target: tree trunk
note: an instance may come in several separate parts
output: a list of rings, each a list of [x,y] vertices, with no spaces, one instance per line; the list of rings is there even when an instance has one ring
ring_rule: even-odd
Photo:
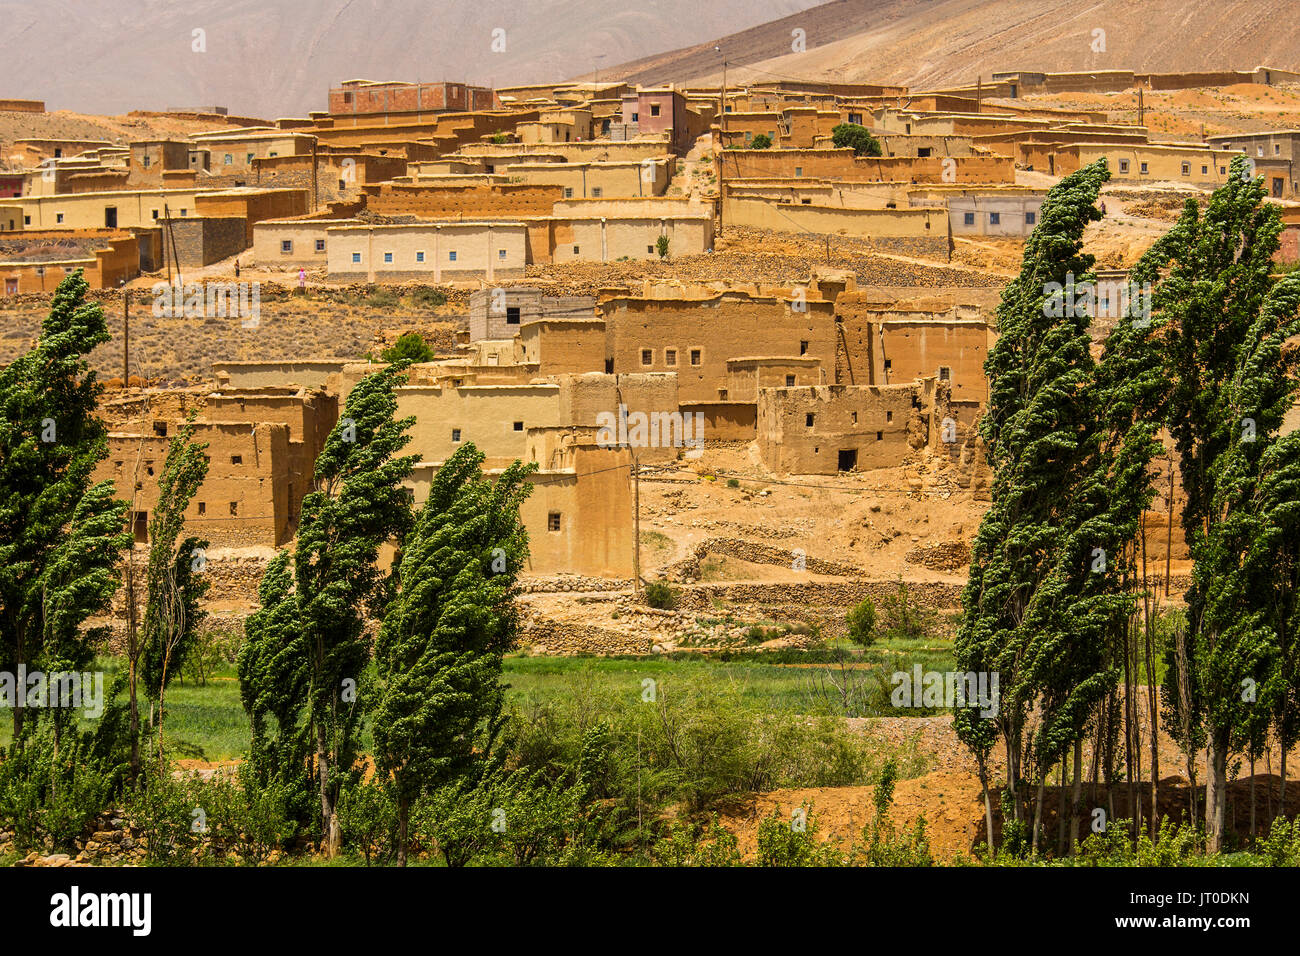
[[[1057,811],[1058,817],[1058,838],[1057,851],[1058,855],[1064,855],[1066,847],[1066,797],[1067,767],[1064,755],[1062,755],[1059,776],[1059,787]]]
[[[1074,856],[1078,840],[1082,794],[1082,738],[1075,740],[1074,753],[1074,777],[1070,826],[1068,834],[1067,854]]]
[[[129,660],[129,729],[131,746],[130,763],[130,773],[131,783],[134,788],[140,772],[139,727],[139,711],[137,697],[137,661],[133,655]]]
[[[403,793],[398,796],[397,808],[398,822],[398,830],[397,865],[404,868],[407,864],[408,826],[409,814],[409,798]]]
[[[993,832],[993,821],[988,781],[987,767],[982,757],[979,762],[979,775],[981,783],[985,812],[986,832],[987,845],[991,856],[995,851]]]
[[[1047,771],[1041,771],[1036,800],[1031,849],[1032,856],[1037,857],[1045,789]]]
[[[340,840],[337,823],[335,818],[333,800],[329,785],[329,761],[327,729],[323,726],[317,726],[317,769],[319,777],[319,789],[322,817],[322,851],[327,858],[332,858],[337,855]]]
[[[1250,823],[1250,831],[1252,840],[1256,838],[1257,833],[1256,824],[1256,775],[1255,770],[1256,758],[1253,750],[1249,756],[1250,774],[1250,785],[1249,789],[1250,805],[1250,811],[1249,815]]]
[[[1209,736],[1206,793],[1206,811],[1207,853],[1218,853],[1223,845],[1225,821],[1225,807],[1227,791],[1226,770],[1228,756],[1227,748],[1226,734],[1211,733]]]
[[[1287,775],[1287,749],[1285,741],[1279,737],[1280,749],[1280,776],[1281,782],[1280,787],[1279,814],[1285,819],[1287,814],[1286,799]]]

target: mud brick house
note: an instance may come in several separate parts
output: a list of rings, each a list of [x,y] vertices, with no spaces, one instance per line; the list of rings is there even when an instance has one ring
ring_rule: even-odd
[[[418,121],[447,112],[470,112],[495,109],[501,105],[492,89],[454,82],[420,83],[393,81],[386,82],[357,79],[343,82],[328,92],[328,111],[335,119],[354,118],[381,123],[394,119],[404,122]]]
[[[827,474],[896,466],[907,455],[929,445],[934,402],[935,382],[933,378],[907,384],[868,386],[834,385],[759,389],[757,421],[758,439],[764,465],[776,474]]]
[[[0,240],[0,285],[5,295],[34,291],[53,291],[67,274],[81,268],[91,289],[112,289],[140,274],[141,244],[158,246],[157,230],[139,237],[130,231],[106,229],[80,230],[20,231]]]
[[[567,319],[590,318],[594,316],[595,298],[590,296],[550,296],[535,288],[513,287],[509,288],[475,290],[469,297],[469,325],[470,341],[508,339],[520,332],[523,326],[545,319]]]
[[[281,546],[294,535],[303,497],[310,490],[315,460],[337,418],[337,398],[323,390],[288,387],[268,387],[208,392],[202,389],[139,390],[101,403],[99,414],[109,428],[109,456],[97,466],[92,480],[113,480],[118,496],[133,500],[132,525],[137,543],[148,542],[148,526],[157,498],[157,483],[172,438],[191,415],[195,416],[194,441],[206,443],[209,472],[186,514],[188,530],[210,540],[213,546]]]

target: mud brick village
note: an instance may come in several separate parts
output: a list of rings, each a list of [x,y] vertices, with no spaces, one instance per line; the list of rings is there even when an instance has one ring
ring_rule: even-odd
[[[241,635],[269,561],[294,544],[319,455],[345,415],[350,393],[398,358],[414,356],[394,390],[416,462],[404,484],[418,507],[456,449],[473,442],[490,477],[532,463],[520,515],[530,548],[519,578],[517,667],[583,657],[661,661],[817,651],[850,636],[846,611],[870,597],[882,618],[929,621],[928,643],[950,642],[993,477],[979,424],[991,398],[985,362],[1000,337],[996,312],[1053,185],[1104,158],[1110,174],[1083,239],[1097,261],[1091,352],[1102,356],[1133,266],[1192,199],[1203,207],[1244,154],[1283,222],[1277,269],[1300,261],[1300,74],[1265,66],[1224,72],[986,72],[943,88],[787,79],[734,69],[727,83],[648,85],[617,79],[491,88],[456,82],[340,80],[306,116],[266,118],[201,106],[103,117],[47,110],[41,101],[0,100],[0,365],[30,350],[61,281],[80,271],[105,313],[110,337],[90,354],[109,451],[94,471],[128,501],[136,583],[143,579],[167,447],[189,422],[209,467],[185,514],[186,533],[206,539],[205,627],[220,636]],[[978,777],[945,718],[881,717],[871,732],[916,758],[897,793],[905,814],[927,813],[936,849],[965,853],[986,834]],[[1146,587],[1161,607],[1180,604],[1194,567],[1178,518],[1186,502],[1174,439],[1161,430],[1141,530]],[[837,838],[866,821],[867,786],[818,790],[816,806]],[[146,610],[142,588],[120,590],[90,623],[117,649]],[[762,815],[798,802],[793,792],[757,795],[731,823],[748,855]],[[189,764],[212,773],[238,756],[201,747]],[[1184,772],[1174,742],[1161,727],[1165,772]],[[102,836],[89,852],[119,853],[121,834]]]

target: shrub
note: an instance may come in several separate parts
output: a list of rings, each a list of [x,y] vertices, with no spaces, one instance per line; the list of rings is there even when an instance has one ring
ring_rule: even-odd
[[[340,796],[338,809],[342,839],[345,844],[360,852],[368,867],[373,859],[385,862],[394,856],[398,837],[396,805],[388,788],[377,777],[368,782],[359,782],[344,788]]]
[[[421,308],[436,309],[447,303],[447,297],[443,292],[429,287],[419,286],[412,292],[411,297],[414,303]]]
[[[857,644],[864,647],[871,645],[876,639],[877,618],[875,606],[869,597],[864,599],[848,610],[846,617],[849,638]]]
[[[675,821],[670,825],[668,835],[660,839],[653,849],[653,859],[660,866],[731,867],[743,865],[735,836],[720,825],[715,815],[707,827],[688,822]]]
[[[677,591],[664,580],[646,583],[644,591],[646,603],[652,608],[661,609],[673,609],[677,603]]]
[[[366,305],[373,308],[392,309],[397,307],[400,303],[399,297],[393,290],[380,287],[370,292],[366,300]]]
[[[760,133],[752,137],[749,148],[758,150],[771,148],[773,144],[772,138],[765,133]]]
[[[407,332],[398,338],[394,345],[381,352],[381,358],[386,362],[393,363],[401,361],[408,361],[414,363],[428,362],[434,358],[434,354],[420,334],[416,332]]]
[[[819,825],[809,806],[805,804],[788,817],[783,817],[778,808],[760,822],[757,835],[758,865],[764,867],[825,867],[846,866],[846,856],[831,843],[818,841]]]
[[[661,259],[667,259],[669,252],[669,241],[668,237],[664,235],[660,235],[656,241],[656,249],[658,254]]]
[[[940,629],[939,615],[935,611],[922,607],[911,598],[907,584],[899,578],[897,590],[881,598],[881,609],[886,635],[892,638],[910,639],[914,640],[928,638],[936,634]]]
[[[832,128],[832,143],[837,148],[852,148],[856,156],[882,156],[882,149],[880,144],[865,127],[856,124],[842,123]]]

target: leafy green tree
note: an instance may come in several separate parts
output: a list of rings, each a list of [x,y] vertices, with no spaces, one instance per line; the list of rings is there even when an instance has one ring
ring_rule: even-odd
[[[125,528],[126,503],[114,499],[111,481],[91,486],[93,469],[106,455],[106,429],[93,413],[102,388],[85,357],[109,337],[101,306],[86,300],[88,285],[80,269],[61,280],[35,346],[0,371],[0,665],[11,672],[39,660],[48,649],[55,667],[89,660],[89,644],[79,624],[105,607],[118,586],[113,569],[130,537],[112,530]],[[22,746],[25,708],[13,708],[14,742]]]
[[[432,361],[434,357],[434,352],[419,333],[413,331],[402,334],[391,347],[382,351],[381,356],[383,361],[391,363],[400,362],[422,363]]]
[[[1102,582],[1086,578],[1097,531],[1087,524],[1107,507],[1099,492],[1096,455],[1101,433],[1094,406],[1095,363],[1090,354],[1089,317],[1078,288],[1090,278],[1093,259],[1081,248],[1085,226],[1101,217],[1094,204],[1109,173],[1103,159],[1063,179],[1044,199],[1040,224],[1027,241],[1020,275],[1007,286],[997,312],[999,337],[985,364],[991,396],[980,429],[993,470],[992,503],[977,534],[955,647],[958,671],[999,674],[1000,696],[996,716],[982,715],[978,706],[959,708],[954,721],[957,733],[976,757],[984,793],[988,836],[992,831],[987,764],[997,731],[1006,742],[1008,782],[1015,818],[1020,820],[1022,773],[1032,768],[1039,782],[1039,806],[1047,766],[1077,730],[1108,679],[1098,657],[1095,615],[1072,621],[1079,600],[1101,594]],[[1027,755],[1024,734],[1027,717],[1038,703],[1047,703],[1065,724],[1042,732]],[[1074,497],[1085,485],[1090,493],[1085,502]]]
[[[842,123],[835,126],[832,130],[832,143],[837,148],[852,148],[856,156],[869,156],[878,157],[882,155],[882,147],[878,140],[864,127],[858,124]]]
[[[374,730],[376,760],[380,771],[393,776],[398,820],[398,863],[405,866],[411,806],[422,794],[468,774],[488,760],[500,726],[505,689],[500,680],[503,656],[516,638],[515,581],[528,555],[527,535],[518,511],[531,489],[526,476],[537,467],[516,462],[493,482],[481,473],[483,456],[472,443],[465,443],[442,465],[431,483],[429,495],[404,543],[397,594],[389,607],[374,648],[379,681]]]
[[[147,594],[142,637],[141,674],[148,697],[157,704],[156,721],[159,768],[163,769],[166,686],[182,668],[205,614],[199,606],[209,587],[205,571],[207,541],[193,536],[180,540],[185,524],[185,513],[208,473],[207,444],[193,442],[194,426],[190,420],[172,437],[158,483],[158,495],[150,525],[150,548],[146,579]],[[133,759],[133,774],[139,767]]]
[[[1203,213],[1189,200],[1177,225],[1148,251],[1135,271],[1154,283],[1153,306],[1166,328],[1161,341],[1170,386],[1164,414],[1177,451],[1186,500],[1180,520],[1194,560],[1193,585],[1187,594],[1190,715],[1202,722],[1209,752],[1206,806],[1207,847],[1212,853],[1222,847],[1228,759],[1254,737],[1276,691],[1280,644],[1272,609],[1278,567],[1270,560],[1247,562],[1248,545],[1270,527],[1259,494],[1268,452],[1277,443],[1281,420],[1294,401],[1294,355],[1283,350],[1282,343],[1300,330],[1296,313],[1298,277],[1271,278],[1271,261],[1279,246],[1281,223],[1278,207],[1266,203],[1262,181],[1251,177],[1244,157],[1234,158],[1227,181],[1212,196]]]
[[[748,147],[756,150],[770,149],[773,145],[772,138],[765,133],[760,133],[752,137]]]
[[[389,598],[390,581],[377,562],[381,544],[404,538],[412,521],[409,493],[401,486],[417,458],[397,455],[408,442],[412,418],[396,420],[395,386],[404,380],[399,363],[365,377],[350,390],[344,411],[316,461],[313,490],[304,499],[294,557],[291,595],[287,557],[270,563],[259,591],[262,606],[249,622],[248,644],[240,659],[241,694],[253,720],[255,773],[293,774],[303,753],[295,745],[303,733],[315,759],[304,770],[312,776],[318,795],[322,841],[328,856],[337,853],[341,837],[335,811],[341,788],[357,770],[362,687],[371,652],[363,631],[367,613],[380,617]]]
[[[848,610],[846,620],[850,639],[860,646],[866,647],[873,643],[876,638],[877,616],[874,604],[869,597],[864,599]]]

